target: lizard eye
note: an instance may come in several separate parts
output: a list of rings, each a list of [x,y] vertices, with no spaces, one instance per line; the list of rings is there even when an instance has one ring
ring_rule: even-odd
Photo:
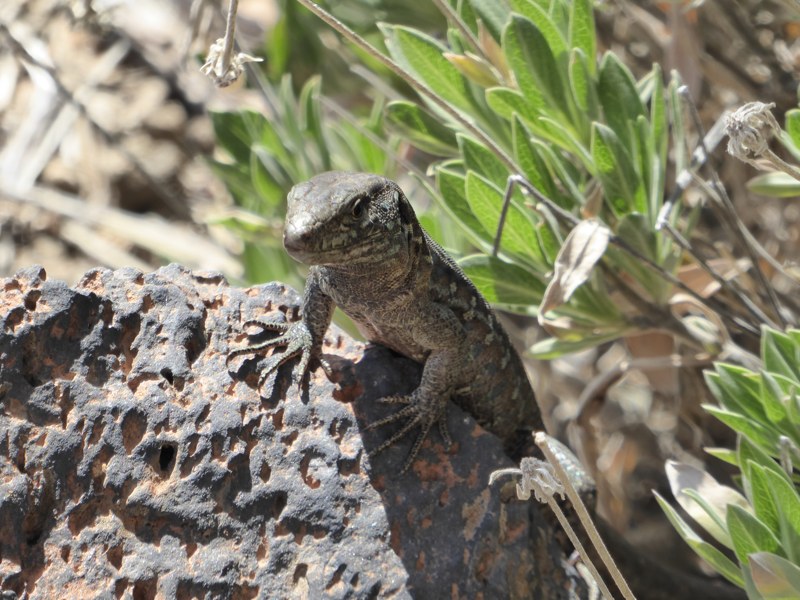
[[[362,197],[355,200],[352,205],[351,210],[351,214],[354,218],[359,219],[363,215],[366,202],[366,197]]]

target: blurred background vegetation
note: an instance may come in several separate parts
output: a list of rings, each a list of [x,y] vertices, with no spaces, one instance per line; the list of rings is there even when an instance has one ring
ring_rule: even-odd
[[[223,35],[226,2],[8,0],[0,10],[0,274],[41,262],[51,276],[75,282],[86,269],[99,265],[150,270],[169,261],[222,272],[236,285],[279,279],[301,288],[305,271],[282,250],[281,233],[286,194],[293,185],[327,169],[372,171],[399,180],[431,235],[454,254],[504,319],[527,361],[552,432],[570,443],[598,482],[600,512],[632,542],[682,568],[720,574],[759,598],[747,557],[761,550],[797,565],[794,541],[800,527],[781,517],[797,496],[792,460],[797,461],[800,340],[781,331],[798,324],[800,221],[797,182],[784,173],[762,172],[725,153],[724,115],[748,101],[771,103],[781,130],[770,147],[790,162],[800,157],[800,117],[797,112],[800,65],[800,9],[792,1],[594,2],[587,0],[441,0],[411,4],[394,0],[348,0],[321,4],[411,76],[400,76],[302,7],[296,0],[240,0],[236,41],[243,52],[265,58],[232,87],[218,90],[198,72],[210,43]],[[707,477],[726,490],[739,489],[746,516],[713,504]],[[779,476],[795,494],[766,504],[752,499],[771,486]],[[505,194],[511,201],[497,252],[493,246]],[[687,514],[709,533],[695,540]],[[676,534],[651,491],[660,492]],[[769,567],[794,575],[790,568],[768,557]],[[718,360],[728,363],[713,376],[703,374]],[[706,559],[702,563],[680,540],[681,536]],[[521,176],[522,184],[507,190],[510,175]],[[710,157],[697,149],[706,132]]]

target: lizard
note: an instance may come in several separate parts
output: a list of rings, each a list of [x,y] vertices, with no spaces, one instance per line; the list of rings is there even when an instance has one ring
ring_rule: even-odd
[[[438,424],[446,449],[452,444],[446,425],[446,406],[450,399],[475,418],[480,425],[501,439],[507,452],[516,458],[535,430],[544,429],[537,401],[521,360],[488,302],[457,264],[422,228],[408,199],[394,181],[375,174],[330,171],[294,186],[288,194],[283,243],[288,255],[309,266],[299,320],[287,324],[255,320],[245,323],[279,334],[273,338],[232,351],[227,358],[284,346],[284,352],[272,354],[263,368],[258,383],[259,389],[270,374],[287,361],[300,357],[293,379],[301,385],[313,361],[321,362],[321,346],[336,305],[350,317],[367,341],[380,344],[424,365],[420,385],[408,395],[393,395],[379,401],[402,406],[398,411],[367,426],[367,430],[404,420],[403,426],[369,454],[374,456],[420,428],[401,472],[407,472],[433,425]]]

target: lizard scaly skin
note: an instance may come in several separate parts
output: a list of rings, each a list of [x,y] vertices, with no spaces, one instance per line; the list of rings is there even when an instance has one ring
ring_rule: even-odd
[[[310,266],[302,306],[302,320],[289,324],[250,322],[282,335],[262,343],[233,351],[229,358],[264,348],[286,346],[284,353],[273,355],[261,374],[259,385],[281,364],[297,356],[301,359],[295,377],[301,382],[312,360],[320,358],[322,341],[336,305],[354,321],[365,338],[424,364],[420,385],[409,395],[387,397],[381,401],[404,405],[397,413],[371,424],[370,428],[404,419],[402,428],[371,453],[377,454],[416,428],[420,429],[403,470],[407,470],[432,426],[438,423],[446,444],[450,443],[444,420],[447,401],[452,400],[503,441],[508,452],[516,457],[534,429],[544,429],[536,400],[522,363],[491,308],[462,270],[421,227],[411,206],[396,183],[378,175],[330,171],[294,187],[289,194],[283,245],[292,257]]]

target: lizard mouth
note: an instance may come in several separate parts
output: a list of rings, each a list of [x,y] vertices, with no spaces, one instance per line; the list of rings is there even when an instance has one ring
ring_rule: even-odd
[[[382,235],[382,231],[376,231],[360,239],[343,238],[342,243],[334,243],[310,244],[303,238],[284,238],[284,247],[292,257],[307,265],[322,264],[340,264],[372,254],[379,253],[377,247],[374,252],[364,251],[364,247],[372,245],[375,239]]]

